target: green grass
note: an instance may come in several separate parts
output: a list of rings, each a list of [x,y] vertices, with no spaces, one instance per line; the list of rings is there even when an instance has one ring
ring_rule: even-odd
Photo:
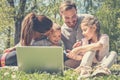
[[[44,73],[46,72],[39,74],[41,73],[26,74],[25,72],[17,71],[13,69],[3,68],[4,69],[0,69],[0,80],[77,80],[77,78],[79,75],[74,73],[73,70],[69,70],[71,69],[64,71],[64,75],[62,76],[59,74],[54,74]],[[99,77],[89,78],[87,80],[120,80],[120,71],[119,73],[120,69],[120,65],[116,65],[118,64],[114,65],[111,67],[112,74],[108,76],[103,76]],[[86,80],[87,79],[80,79],[82,80]]]

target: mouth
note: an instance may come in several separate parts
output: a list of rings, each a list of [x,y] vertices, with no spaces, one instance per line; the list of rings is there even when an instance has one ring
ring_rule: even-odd
[[[60,42],[58,41],[54,41],[55,44],[58,44]]]

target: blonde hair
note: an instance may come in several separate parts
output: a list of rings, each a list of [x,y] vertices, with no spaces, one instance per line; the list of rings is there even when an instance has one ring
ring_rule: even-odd
[[[55,30],[61,30],[61,26],[59,24],[55,23],[53,23],[52,29]]]
[[[85,17],[84,17],[81,23],[81,24],[84,23],[84,25],[89,26],[87,27],[92,27],[92,25],[95,25],[96,27],[96,32],[99,37],[100,33],[100,23],[98,19],[96,17],[92,16],[87,16]]]

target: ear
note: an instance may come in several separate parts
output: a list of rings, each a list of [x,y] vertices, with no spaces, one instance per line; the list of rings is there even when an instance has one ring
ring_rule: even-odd
[[[59,11],[60,16],[62,17],[62,13],[63,12]]]

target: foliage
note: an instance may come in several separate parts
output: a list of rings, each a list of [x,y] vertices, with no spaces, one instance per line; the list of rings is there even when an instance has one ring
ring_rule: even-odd
[[[4,68],[0,70],[0,80],[77,80],[77,77],[80,75],[77,74],[71,69],[64,71],[64,75],[63,76],[59,74],[50,74],[45,72],[38,74],[40,73],[27,74],[24,72],[20,71],[16,71],[15,69],[8,68]],[[91,78],[87,78],[87,79],[88,80],[119,80],[120,76],[119,77],[120,73],[119,75],[115,75],[114,72],[112,75],[106,76],[95,77]],[[120,70],[120,66],[119,65],[115,65],[110,69],[113,70]],[[86,79],[80,79],[82,80],[86,80]]]
[[[13,13],[14,9],[10,7],[9,6],[6,0],[1,0],[0,3],[0,48],[3,49],[7,47],[5,46],[8,40],[9,42],[9,48],[11,44],[12,46],[13,44],[13,38],[14,34],[13,36],[14,32],[14,26],[13,28],[14,20],[13,18],[14,14]]]
[[[119,54],[120,50],[120,46],[119,48],[120,42],[120,35],[119,37],[120,33],[120,30],[119,32],[120,28],[119,26],[120,22],[119,24],[120,10],[120,4],[119,0],[113,1],[115,0],[106,0],[102,5],[98,11],[97,11],[95,15],[98,17],[101,23],[101,32],[104,33],[108,34],[110,38],[110,50],[114,50],[118,52]]]
[[[59,5],[62,0],[57,1],[59,0],[33,0],[35,1],[29,0],[27,4],[26,5],[26,13],[28,13],[32,11],[33,12],[37,12],[35,13],[45,15],[51,19],[55,22],[62,24],[61,22],[61,18],[59,14]]]

